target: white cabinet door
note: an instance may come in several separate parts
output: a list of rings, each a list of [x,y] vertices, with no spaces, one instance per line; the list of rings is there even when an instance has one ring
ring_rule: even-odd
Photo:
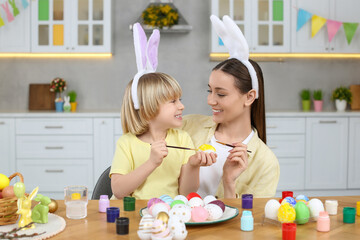
[[[334,0],[333,11],[333,19],[342,22],[359,23],[360,21],[359,8],[360,10],[360,1],[356,0]],[[342,26],[334,37],[331,49],[332,52],[360,53],[360,32],[358,27],[352,40],[350,46],[348,43],[345,34],[344,27]]]
[[[360,134],[360,118],[350,118],[349,141],[349,161],[348,174],[349,172],[348,179],[348,188],[360,188]]]
[[[305,189],[345,189],[347,186],[347,172],[348,150],[348,118],[307,118],[306,127],[306,152]]]
[[[328,42],[328,37],[327,33],[326,24],[312,39],[311,34],[311,19],[297,32],[297,20],[298,12],[297,8],[301,8],[313,14],[315,14],[325,18],[331,18],[331,1],[327,0],[315,0],[317,1],[309,0],[292,0],[291,5],[291,32],[292,52],[329,52],[330,46]]]
[[[0,173],[4,174],[8,176],[9,176],[15,172],[15,128],[14,119],[0,118],[0,163],[1,161],[0,168],[1,168]]]
[[[15,16],[12,22],[7,22],[6,14],[3,8],[0,9],[0,14],[5,24],[4,26],[0,27],[0,52],[30,52],[30,6],[24,9],[20,0],[16,0],[15,2],[20,12],[17,16]],[[12,8],[9,4],[10,12],[12,12]],[[6,1],[2,1],[3,4]]]
[[[110,118],[95,118],[94,121],[94,179],[95,179],[94,183],[95,185],[98,179],[105,169],[111,166],[112,161],[114,152],[114,145],[113,141],[114,137],[114,119]]]

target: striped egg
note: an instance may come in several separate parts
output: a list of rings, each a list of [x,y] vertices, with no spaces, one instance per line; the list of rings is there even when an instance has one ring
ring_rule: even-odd
[[[159,198],[169,205],[171,205],[171,204],[173,201],[173,199],[168,195],[163,195],[159,197]]]
[[[161,220],[160,219],[156,219],[153,223],[152,228],[152,233],[151,237],[154,238],[162,239],[167,238],[170,236],[170,240],[171,238],[171,234],[169,229],[165,223]]]
[[[144,240],[151,239],[152,227],[154,219],[150,214],[147,214],[142,217],[140,222],[139,224],[139,228],[138,232],[137,232],[140,239]]]

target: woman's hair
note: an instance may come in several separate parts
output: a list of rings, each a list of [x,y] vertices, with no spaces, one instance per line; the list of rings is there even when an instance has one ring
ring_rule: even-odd
[[[266,135],[265,112],[264,89],[264,84],[262,71],[259,65],[255,61],[249,60],[256,72],[258,80],[259,86],[259,98],[255,100],[252,104],[251,109],[251,122],[252,126],[256,128],[258,132],[260,139],[266,144]],[[214,70],[220,70],[228,74],[232,75],[235,79],[235,86],[239,89],[240,93],[245,94],[252,89],[252,83],[250,75],[248,70],[244,64],[237,59],[231,58],[220,63],[212,69]]]
[[[158,115],[160,103],[161,104],[171,99],[181,98],[182,91],[180,86],[176,80],[170,76],[164,73],[155,72],[146,74],[140,77],[137,88],[138,99],[139,103],[139,110],[135,110],[131,94],[131,88],[133,80],[129,82],[126,88],[121,109],[121,117],[123,133],[127,133],[129,132],[135,135],[141,135],[149,130],[149,121]]]

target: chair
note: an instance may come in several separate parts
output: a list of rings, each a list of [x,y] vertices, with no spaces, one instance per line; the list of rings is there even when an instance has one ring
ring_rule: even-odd
[[[108,167],[101,175],[98,180],[94,188],[91,199],[94,200],[98,200],[100,197],[100,195],[108,195],[110,200],[111,196],[113,195],[111,187],[111,178],[109,177],[110,169],[112,167]]]

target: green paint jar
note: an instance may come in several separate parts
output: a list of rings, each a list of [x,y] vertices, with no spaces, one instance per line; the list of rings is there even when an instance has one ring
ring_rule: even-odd
[[[135,209],[135,198],[133,197],[124,197],[123,201],[124,211],[134,211]]]
[[[355,219],[356,209],[352,207],[344,207],[343,212],[343,222],[346,223],[355,223]]]

